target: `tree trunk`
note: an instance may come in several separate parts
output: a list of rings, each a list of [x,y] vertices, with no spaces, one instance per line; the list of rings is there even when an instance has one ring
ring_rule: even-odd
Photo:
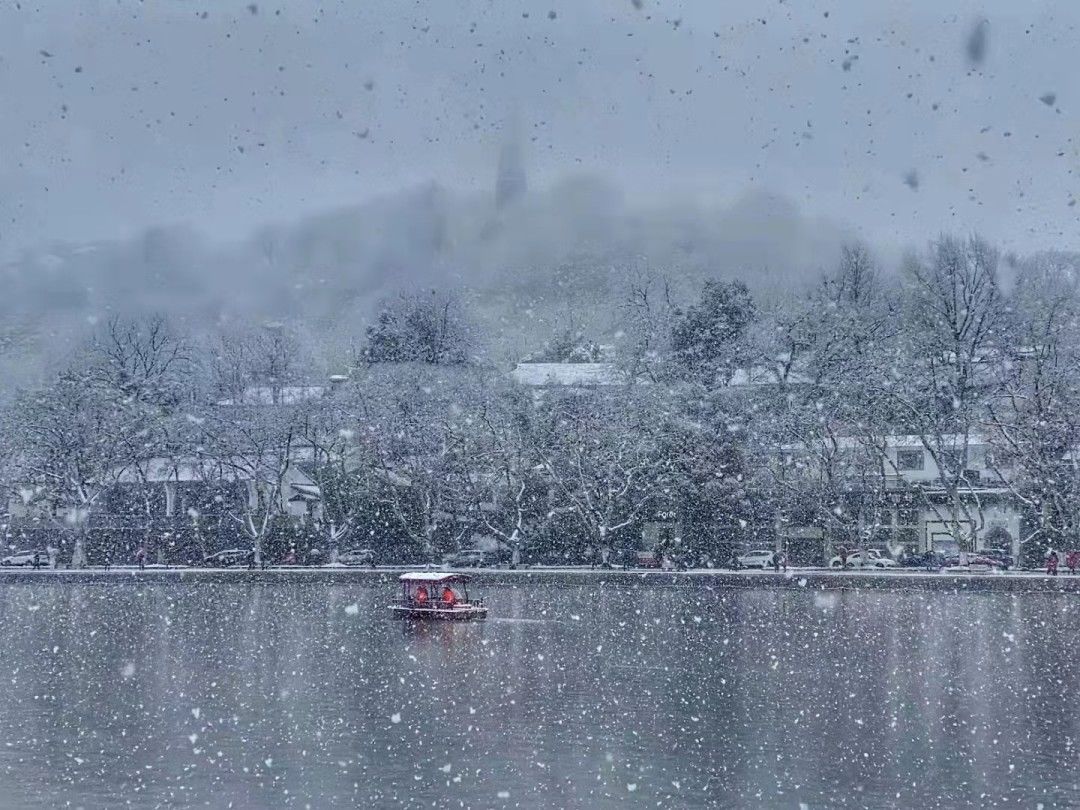
[[[434,547],[434,536],[437,526],[427,523],[424,528],[423,542],[424,544],[423,552],[428,564],[434,564],[435,560]]]
[[[958,489],[954,489],[952,496],[951,511],[952,533],[958,547],[959,557],[959,561],[961,565],[966,564],[967,561],[968,541],[961,537],[960,523],[960,515],[961,509]]]
[[[510,563],[511,567],[516,569],[521,563],[520,540],[520,532],[516,527],[510,536],[508,544],[511,551],[511,559]]]
[[[330,521],[328,529],[328,541],[330,548],[330,564],[337,564],[340,552],[339,547],[340,538],[342,534],[338,529],[334,521]]]
[[[87,557],[85,547],[85,529],[81,526],[77,530],[74,539],[74,544],[71,563],[71,568],[78,569],[86,568],[87,564]]]

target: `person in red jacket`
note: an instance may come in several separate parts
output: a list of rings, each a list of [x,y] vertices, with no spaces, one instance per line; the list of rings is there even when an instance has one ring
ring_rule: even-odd
[[[1053,550],[1050,550],[1047,560],[1047,574],[1053,575],[1057,575],[1059,561],[1057,552]]]

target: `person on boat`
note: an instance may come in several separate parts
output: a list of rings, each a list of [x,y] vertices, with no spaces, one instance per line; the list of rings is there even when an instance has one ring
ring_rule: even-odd
[[[442,591],[442,601],[445,607],[452,607],[455,605],[457,598],[453,589],[447,584]]]
[[[417,603],[421,605],[426,605],[429,597],[427,587],[422,585],[416,589],[414,598]]]

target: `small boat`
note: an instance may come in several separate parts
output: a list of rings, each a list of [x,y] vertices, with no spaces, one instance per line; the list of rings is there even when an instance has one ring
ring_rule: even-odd
[[[488,613],[481,597],[470,599],[466,585],[470,577],[461,573],[424,571],[404,573],[400,576],[401,590],[399,602],[390,606],[391,613],[398,618],[444,620],[467,620],[484,619]]]

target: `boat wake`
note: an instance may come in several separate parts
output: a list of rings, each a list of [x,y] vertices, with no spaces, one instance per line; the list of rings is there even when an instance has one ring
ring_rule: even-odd
[[[517,618],[513,617],[490,617],[485,620],[489,623],[516,623],[539,624],[552,624],[563,623],[558,620],[551,619]]]

